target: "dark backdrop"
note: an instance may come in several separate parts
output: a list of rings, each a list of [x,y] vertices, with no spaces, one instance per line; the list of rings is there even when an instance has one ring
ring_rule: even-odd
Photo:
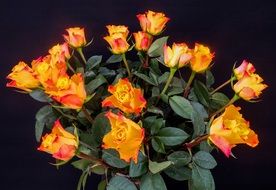
[[[171,18],[165,33],[171,36],[169,42],[186,42],[191,45],[195,42],[201,42],[209,45],[216,53],[214,69],[217,85],[228,79],[233,63],[247,59],[254,63],[259,74],[264,77],[265,81],[270,87],[264,94],[261,102],[256,104],[246,104],[242,102],[237,103],[243,106],[243,112],[246,118],[250,120],[252,127],[259,135],[260,143],[258,147],[254,149],[244,146],[239,146],[233,150],[238,159],[224,157],[222,153],[213,152],[218,161],[218,166],[213,172],[218,190],[233,189],[272,189],[276,188],[275,175],[276,164],[275,155],[276,131],[274,123],[276,117],[273,107],[275,103],[275,87],[272,85],[276,83],[275,72],[275,49],[276,17],[275,4],[271,1],[260,0],[226,1],[183,0],[175,1],[170,0],[156,1],[125,1],[121,0],[107,1],[103,0],[77,1],[68,0],[64,1],[35,0],[31,1],[26,0],[10,1],[0,1],[0,16],[1,94],[0,159],[0,190],[32,189],[47,190],[75,190],[80,172],[69,166],[63,167],[57,170],[47,162],[54,161],[50,156],[36,150],[37,144],[34,137],[34,118],[36,111],[43,105],[26,96],[5,88],[6,81],[5,77],[19,60],[29,61],[47,53],[48,48],[63,40],[62,35],[65,28],[72,26],[82,26],[86,28],[86,32],[89,38],[94,37],[94,44],[88,48],[89,53],[104,53],[108,55],[105,42],[101,39],[106,32],[105,24],[124,24],[129,26],[132,33],[140,28],[135,15],[149,9],[164,12]],[[167,182],[168,189],[185,189],[186,184],[177,182]],[[87,189],[96,189],[97,176],[89,177]]]

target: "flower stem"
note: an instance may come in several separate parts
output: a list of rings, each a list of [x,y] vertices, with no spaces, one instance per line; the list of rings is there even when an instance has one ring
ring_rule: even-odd
[[[184,97],[187,97],[188,95],[188,93],[190,89],[190,87],[192,83],[194,78],[195,78],[196,72],[192,71],[191,75],[190,76],[187,84],[184,90]]]
[[[185,143],[186,148],[190,149],[195,146],[199,144],[203,141],[208,139],[209,135],[210,134],[207,134],[200,136],[187,143]]]
[[[97,158],[93,157],[90,155],[85,154],[81,152],[79,152],[75,155],[78,157],[82,159],[85,159],[90,161],[94,163],[96,162],[97,163],[105,167],[105,168],[109,168],[110,166],[101,160]]]
[[[67,62],[67,66],[73,73],[77,73],[76,72],[72,66],[71,66],[69,62]]]
[[[84,66],[86,63],[87,62],[82,50],[82,48],[77,48],[77,51],[81,57],[83,62],[84,62]]]
[[[93,119],[85,107],[83,105],[82,110],[83,112],[88,121],[93,125]]]
[[[231,83],[232,79],[231,77],[230,79],[225,82],[219,86],[210,93],[210,95],[212,95],[219,90],[230,83]]]
[[[174,75],[177,70],[176,68],[170,68],[170,74],[166,84],[165,85],[160,95],[160,96],[165,94],[172,80]]]
[[[122,55],[123,61],[127,70],[129,78],[130,80],[132,76],[129,68],[128,62],[127,62],[125,53],[123,54]]]
[[[224,106],[211,115],[210,118],[214,118],[215,116],[221,112],[227,107],[232,104],[239,99],[241,98],[236,94],[235,94],[231,100]]]

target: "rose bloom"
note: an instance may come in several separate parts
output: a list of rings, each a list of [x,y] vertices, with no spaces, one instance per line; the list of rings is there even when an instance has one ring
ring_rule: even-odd
[[[105,27],[107,27],[109,34],[109,35],[104,37],[104,40],[106,40],[110,46],[110,50],[111,50],[113,54],[122,54],[128,51],[128,50],[130,46],[127,41],[127,37],[129,33],[128,28],[125,26],[121,25],[117,26],[113,25],[109,25]]]
[[[209,48],[201,44],[196,43],[194,48],[192,51],[192,57],[190,61],[190,65],[192,70],[195,72],[200,73],[205,71],[209,66],[211,62],[214,57],[214,53],[211,53]]]
[[[49,50],[49,54],[51,55],[51,62],[52,60],[53,64],[56,64],[62,62],[66,63],[66,59],[67,60],[70,58],[70,54],[69,50],[68,45],[67,43],[63,43],[62,45],[58,44],[54,46]]]
[[[257,134],[255,134],[255,132],[249,128],[249,122],[245,120],[239,112],[240,108],[233,105],[229,105],[225,110],[223,114],[215,119],[212,123],[210,129],[210,133],[209,140],[213,142],[228,158],[231,154],[231,149],[237,145],[238,144],[246,144],[252,147],[253,147],[257,146],[259,142]]]
[[[238,80],[238,82],[234,84],[233,88],[235,92],[237,95],[245,100],[250,101],[248,100],[256,99],[260,96],[263,90],[268,87],[267,85],[262,83],[263,81],[263,79],[257,74],[251,74],[251,76],[244,76]]]
[[[57,120],[54,125],[50,134],[46,134],[42,139],[41,145],[38,148],[38,150],[46,152],[52,155],[54,158],[65,161],[70,160],[75,154],[76,148],[77,150],[78,144],[77,137],[63,129],[62,125],[60,124],[59,120]]]
[[[174,68],[180,68],[186,65],[190,60],[192,56],[188,47],[185,43],[173,43],[172,48],[166,45],[164,47],[164,62],[167,67]]]
[[[140,25],[143,31],[155,36],[155,35],[159,35],[164,29],[166,25],[166,24],[169,20],[169,18],[165,16],[165,14],[158,12],[154,12],[149,10],[144,14],[138,14],[137,17],[140,23]]]
[[[119,79],[118,83],[114,86],[110,85],[108,88],[108,90],[112,95],[104,99],[102,103],[102,107],[113,107],[118,108],[124,112],[130,114],[128,113],[132,113],[139,114],[146,105],[146,101],[143,96],[141,89],[137,88],[134,88],[127,78],[123,79]]]
[[[86,98],[86,94],[83,77],[80,73],[76,73],[78,74],[74,74],[70,79],[68,75],[60,76],[57,80],[56,84],[50,86],[55,88],[45,89],[45,92],[52,98],[58,102],[59,102],[64,106],[68,108],[75,109],[81,109],[84,103]]]
[[[147,51],[152,43],[153,39],[153,36],[147,33],[142,31],[138,31],[137,33],[133,33],[133,34],[135,41],[135,46],[136,50],[141,51]]]
[[[40,83],[37,77],[37,76],[31,68],[25,63],[21,61],[17,65],[13,67],[12,72],[6,78],[12,81],[8,82],[6,86],[8,87],[12,87],[20,89],[28,92],[32,91],[32,89],[39,87]]]
[[[245,76],[251,76],[256,70],[252,63],[247,62],[249,61],[243,60],[242,64],[238,67],[233,70],[235,71],[233,71],[236,78],[237,79],[239,80],[240,79]]]
[[[87,44],[85,36],[84,28],[76,27],[72,28],[69,28],[65,30],[68,32],[68,35],[63,35],[63,36],[65,40],[71,47],[76,48],[80,48],[86,45]]]
[[[138,155],[140,148],[141,145],[144,138],[144,129],[142,128],[136,123],[131,120],[126,118],[122,115],[117,115],[111,112],[107,112],[106,116],[109,120],[111,125],[111,131],[104,136],[103,141],[102,147],[105,149],[114,149],[118,151],[121,159],[125,160],[126,162],[130,162],[130,158],[131,159],[136,163],[137,163]]]

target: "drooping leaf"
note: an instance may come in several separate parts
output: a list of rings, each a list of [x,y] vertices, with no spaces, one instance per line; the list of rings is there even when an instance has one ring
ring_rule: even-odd
[[[141,180],[140,190],[167,190],[166,185],[162,177],[159,173],[155,174],[148,174],[143,176]]]
[[[156,136],[161,142],[168,146],[173,146],[178,145],[184,142],[189,136],[186,132],[180,129],[172,127],[165,127],[160,130]]]
[[[138,160],[136,164],[133,160],[131,160],[129,170],[129,176],[132,177],[138,177],[144,174],[148,171],[147,163],[147,159],[146,158],[141,151],[140,153],[139,151]]]
[[[111,56],[110,56],[108,60],[107,59],[106,63],[115,63],[123,61],[122,60],[122,55],[113,55]]]
[[[105,149],[107,150],[103,150],[103,152],[102,157],[105,162],[111,166],[118,168],[124,168],[128,165],[124,160],[120,159],[119,153],[116,150],[112,149]]]
[[[85,159],[82,159],[75,161],[71,163],[74,167],[80,170],[85,171],[87,168],[91,163],[91,161]]]
[[[214,169],[212,168],[216,167],[217,163],[216,161],[210,153],[203,151],[198,151],[193,157],[193,161],[199,166],[206,169]]]
[[[32,90],[29,94],[32,98],[38,101],[43,102],[51,102],[52,100],[50,97],[45,94],[44,90],[40,89],[36,89]]]
[[[137,190],[137,188],[133,182],[132,182],[128,179],[122,176],[114,176],[114,178],[113,176],[107,185],[107,190]]]
[[[166,43],[167,43],[168,37],[169,36],[165,36],[155,40],[150,47],[147,53],[150,57],[158,57],[162,55],[163,53],[163,48]]]

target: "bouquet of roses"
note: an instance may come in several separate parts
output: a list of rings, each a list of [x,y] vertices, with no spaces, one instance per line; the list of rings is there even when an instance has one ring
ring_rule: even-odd
[[[259,143],[257,134],[249,127],[249,122],[245,120],[240,112],[241,108],[234,105],[237,100],[242,99],[249,102],[255,102],[267,85],[263,84],[263,79],[256,73],[253,65],[245,60],[238,66],[234,65],[233,70],[229,74],[229,80],[217,88],[213,88],[214,78],[210,70],[215,54],[206,46],[198,43],[191,49],[184,43],[167,44],[168,36],[156,38],[161,34],[169,20],[164,14],[151,11],[137,15],[142,30],[133,34],[133,41],[127,27],[122,25],[107,25],[108,35],[103,38],[110,45],[109,49],[113,54],[106,60],[100,55],[93,55],[87,60],[83,50],[92,43],[87,41],[83,28],[76,27],[67,29],[68,34],[64,35],[65,42],[54,46],[49,50],[49,54],[36,59],[29,65],[21,61],[15,66],[7,77],[9,81],[6,86],[17,88],[19,92],[28,94],[36,100],[47,104],[38,111],[36,115],[35,134],[37,141],[41,143],[38,150],[51,154],[56,160],[55,166],[71,163],[74,167],[83,171],[76,189],[84,189],[88,176],[92,173],[102,175],[102,180],[98,186],[98,190],[163,190],[167,189],[162,176],[166,175],[178,181],[188,180],[188,189],[193,190],[212,190],[216,188],[210,169],[214,168],[217,163],[210,153],[213,148],[219,148],[227,157],[234,156],[230,150],[238,144],[246,144],[254,148]],[[229,98],[218,90],[227,85],[231,85],[234,93],[233,97]],[[137,51],[137,60],[133,61],[126,58],[129,51]],[[190,77],[183,76],[183,69],[192,71]],[[46,134],[41,137],[45,130]]]

